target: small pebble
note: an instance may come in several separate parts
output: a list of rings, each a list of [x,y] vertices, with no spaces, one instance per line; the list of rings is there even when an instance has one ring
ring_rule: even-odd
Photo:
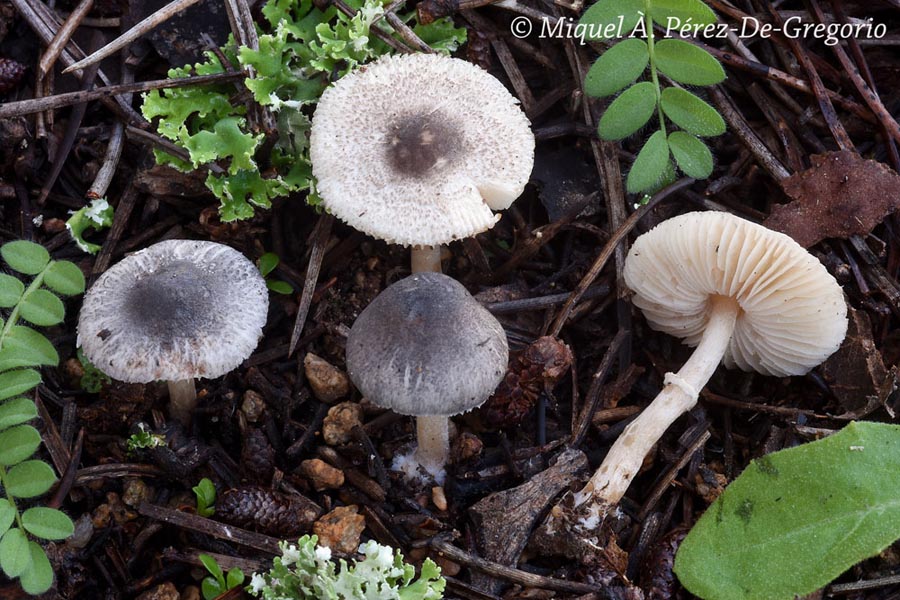
[[[360,538],[365,527],[365,518],[359,514],[357,506],[352,505],[344,507],[337,507],[314,523],[312,532],[319,537],[319,544],[330,548],[335,552],[349,554],[356,552],[360,544]]]
[[[325,403],[332,404],[341,398],[347,396],[350,391],[350,384],[348,376],[342,371],[320,357],[312,353],[308,353],[304,359],[304,368],[306,377],[316,398]]]
[[[137,596],[136,600],[180,600],[180,595],[176,587],[170,582],[165,582],[152,589],[145,592]]]
[[[336,489],[341,487],[344,482],[344,473],[340,470],[330,465],[319,459],[311,459],[302,461],[300,467],[301,471],[311,482],[316,491],[322,491],[326,489]]]
[[[147,485],[143,480],[137,479],[130,479],[125,483],[123,491],[122,500],[129,507],[136,508],[144,501],[148,502],[152,500],[154,495],[154,490]]]
[[[243,393],[241,410],[249,423],[257,423],[266,407],[265,401],[262,395],[254,390],[248,390]]]
[[[435,506],[441,511],[446,511],[448,506],[445,494],[443,487],[439,486],[434,486],[436,487],[432,487],[432,501]]]
[[[358,404],[351,402],[342,402],[330,408],[324,420],[322,430],[324,442],[329,445],[340,445],[345,444],[351,440],[351,432],[354,426],[361,425],[362,411]]]

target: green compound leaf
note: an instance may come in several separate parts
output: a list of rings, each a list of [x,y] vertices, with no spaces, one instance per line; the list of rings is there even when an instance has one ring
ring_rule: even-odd
[[[613,141],[622,139],[630,135],[645,125],[652,116],[657,105],[656,88],[652,82],[643,82],[635,85],[626,90],[611,103],[601,118],[598,127],[598,133],[604,139]]]
[[[710,54],[706,51],[685,41],[673,39],[664,39],[655,44],[655,54],[656,64],[660,71],[672,79],[683,84],[705,86],[719,83],[725,79],[725,72],[720,63]]]
[[[710,151],[706,144],[698,138],[688,133],[677,131],[669,135],[669,146],[679,168],[687,175],[696,179],[706,179],[713,171],[713,159]]]
[[[35,325],[42,326],[50,326],[55,325],[63,321],[65,313],[64,306],[60,298],[47,290],[39,289],[31,292],[25,297],[19,305],[20,316],[27,321]]]
[[[0,429],[5,429],[9,427],[27,422],[37,417],[37,409],[33,401],[27,398],[21,397],[9,400],[0,405]],[[2,502],[0,502],[0,508],[2,508]]]
[[[7,532],[15,519],[16,511],[15,507],[12,504],[7,498],[0,498],[0,537]]]
[[[636,38],[631,38],[617,43],[604,53],[598,59],[592,66],[586,76],[584,86],[585,94],[596,97],[603,97],[616,93],[635,81],[647,67],[649,60],[648,44],[643,40]]]
[[[41,442],[41,437],[39,432],[33,427],[29,425],[19,425],[0,432],[0,464],[8,466],[17,464],[32,456],[37,449]]]
[[[39,373],[32,369],[24,369],[0,373],[0,400],[4,400],[25,392],[35,387],[41,383],[41,378]]]
[[[680,88],[668,87],[661,92],[661,102],[665,115],[674,123],[686,131],[695,135],[703,137],[722,135],[726,129],[725,121],[713,107],[692,93]]]
[[[599,0],[582,15],[579,24],[587,26],[585,40],[600,41],[611,38],[630,34],[640,20],[644,5],[643,0]]]
[[[19,301],[25,289],[24,285],[18,278],[4,274],[0,274],[0,308],[11,308]]]
[[[675,571],[683,585],[692,593],[708,600],[790,599],[819,589],[859,561],[877,554],[900,537],[900,442],[900,426],[861,422],[848,425],[840,432],[822,440],[767,455],[755,461],[714,502],[684,540],[676,556]]]
[[[32,566],[32,558],[29,546],[29,542],[25,534],[19,528],[11,528],[0,540],[0,567],[7,576],[11,578],[17,577]]]
[[[31,555],[31,567],[21,574],[19,580],[23,590],[30,595],[39,595],[49,590],[53,582],[53,572],[51,564],[48,559],[45,552],[41,546],[32,541],[27,545]]]
[[[6,479],[7,486],[6,490],[8,495],[19,498],[30,498],[42,495],[50,489],[56,481],[56,477],[51,467],[42,461],[38,460],[29,460],[16,465],[9,469]]]
[[[85,290],[85,279],[83,273],[74,263],[67,261],[53,261],[44,274],[43,283],[50,289],[57,293],[68,296],[72,296],[82,294]]]
[[[53,366],[59,363],[58,353],[51,343],[42,334],[23,326],[12,326],[4,339],[0,355],[0,372],[15,368],[22,367]]]
[[[686,26],[701,26],[716,23],[716,14],[700,0],[652,0],[652,19],[662,27],[678,30]]]
[[[627,179],[627,192],[632,193],[637,193],[652,187],[664,176],[669,160],[669,149],[665,134],[661,131],[656,131],[648,140],[636,158]]]
[[[64,513],[55,509],[43,507],[34,507],[25,511],[22,515],[22,525],[26,531],[39,538],[49,540],[62,540],[71,536],[74,531],[74,525],[71,519]]]
[[[20,240],[7,243],[0,247],[0,255],[13,270],[28,275],[35,275],[41,272],[50,261],[50,256],[47,250],[40,245],[29,241]]]

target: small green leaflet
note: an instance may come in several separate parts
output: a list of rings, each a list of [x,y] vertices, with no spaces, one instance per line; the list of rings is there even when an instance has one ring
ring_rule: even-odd
[[[690,27],[693,32],[693,27],[711,24],[716,22],[716,17],[714,12],[699,0],[652,0],[652,18],[656,23],[665,28],[670,28],[674,31],[679,31],[684,27]]]
[[[686,131],[695,135],[703,137],[717,136],[726,132],[726,125],[723,119],[713,107],[689,91],[680,88],[670,87],[663,90],[661,94],[661,102],[665,115],[674,123]]]
[[[4,338],[0,353],[0,372],[15,368],[22,367],[53,366],[58,364],[59,360],[58,353],[46,337],[35,331],[23,326],[12,326]]]
[[[636,158],[627,179],[627,188],[630,193],[635,193],[654,186],[663,176],[669,163],[669,149],[665,134],[658,130],[649,139]]]
[[[52,567],[47,556],[42,547],[31,540],[28,545],[28,549],[31,557],[31,566],[22,573],[19,580],[23,590],[30,595],[38,595],[44,593],[52,586],[53,580],[53,574]]]
[[[20,280],[13,276],[0,273],[0,308],[9,308],[15,306],[21,297],[25,289],[24,285]]]
[[[725,73],[720,63],[710,54],[706,51],[685,41],[674,39],[663,39],[656,43],[655,48],[656,64],[660,71],[672,79],[683,84],[704,86],[717,84],[725,80]]]
[[[19,498],[30,498],[42,495],[49,490],[56,481],[55,473],[49,465],[39,460],[30,460],[17,464],[8,470],[6,482],[6,491],[8,495]]]
[[[608,140],[618,140],[627,137],[645,125],[650,119],[657,105],[656,90],[653,84],[649,82],[643,82],[630,87],[613,101],[601,118],[598,127],[598,132],[601,137]]]
[[[66,514],[58,510],[45,507],[34,507],[25,511],[22,515],[22,524],[26,531],[39,538],[50,540],[60,540],[68,538],[74,531],[74,524]]]
[[[0,432],[0,465],[7,466],[14,465],[20,463],[34,454],[41,442],[41,437],[39,432],[33,427],[29,425],[18,425]]]
[[[35,387],[41,383],[41,378],[39,373],[32,369],[24,369],[0,373],[0,400],[2,400],[18,395]]]
[[[675,571],[680,581],[690,592],[707,600],[786,600],[818,590],[859,561],[877,554],[900,537],[900,426],[859,421],[822,440],[767,455],[752,462],[704,514],[685,539],[676,556]]]
[[[670,149],[679,168],[687,175],[696,179],[706,179],[713,171],[713,157],[708,147],[698,138],[688,133],[676,131],[669,135],[668,141]]]
[[[73,263],[66,261],[53,261],[46,270],[44,274],[43,283],[49,288],[55,292],[63,295],[70,296],[82,294],[85,290],[85,279],[81,270]]]
[[[584,13],[579,23],[585,26],[588,34],[585,39],[593,41],[600,41],[611,38],[628,35],[633,31],[641,18],[641,14],[644,9],[644,0],[598,0]]]
[[[37,417],[37,409],[33,401],[27,398],[21,397],[3,402],[0,406],[0,430],[29,421]],[[2,510],[2,499],[0,499],[0,510]]]
[[[55,294],[43,289],[38,289],[27,293],[20,303],[19,308],[21,317],[32,324],[40,326],[50,326],[58,324],[64,319],[65,309],[61,300]]]
[[[0,541],[0,567],[7,576],[11,578],[17,577],[32,566],[32,558],[28,546],[28,539],[20,529],[16,528],[12,528],[5,533]]]
[[[649,53],[646,41],[636,38],[620,41],[600,56],[590,69],[585,79],[584,90],[589,96],[602,97],[614,94],[635,81],[647,67],[649,60]]]
[[[38,244],[22,240],[7,243],[0,247],[0,255],[12,269],[20,273],[28,275],[35,275],[39,273],[46,267],[50,260],[50,256],[46,249]]]

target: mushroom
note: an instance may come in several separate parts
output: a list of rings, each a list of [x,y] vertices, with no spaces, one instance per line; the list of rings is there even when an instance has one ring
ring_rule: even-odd
[[[696,349],[678,373],[665,374],[665,387],[640,416],[624,429],[589,482],[574,498],[574,505],[588,507],[586,527],[592,528],[606,509],[620,501],[646,456],[670,425],[696,404],[700,392],[721,361],[727,366],[774,376],[804,375],[838,349],[847,331],[847,309],[841,288],[820,262],[788,236],[725,213],[696,212],[669,219],[638,238],[630,250],[624,268],[624,280],[634,292],[633,303],[642,310],[651,328],[679,337]]]
[[[237,251],[225,245],[206,241],[170,240],[160,242],[129,256],[107,270],[91,287],[85,296],[78,323],[78,344],[91,362],[110,377],[124,382],[139,383],[164,380],[168,383],[171,415],[187,424],[196,402],[195,377],[216,378],[236,368],[256,347],[266,320],[269,299],[265,282],[254,264]]]
[[[348,374],[358,389],[373,403],[398,413],[416,417],[418,446],[413,459],[441,484],[449,454],[449,417],[466,412],[481,405],[495,389],[506,372],[509,346],[501,324],[455,280],[440,273],[422,272],[398,281],[387,288],[366,307],[354,322],[347,340],[346,353]]]
[[[440,245],[490,229],[501,218],[492,212],[507,208],[522,193],[532,171],[535,141],[528,120],[514,98],[498,80],[480,68],[465,61],[434,54],[388,55],[338,80],[320,98],[312,122],[310,154],[318,192],[327,211],[359,230],[390,243],[412,246],[412,271],[440,271]]]

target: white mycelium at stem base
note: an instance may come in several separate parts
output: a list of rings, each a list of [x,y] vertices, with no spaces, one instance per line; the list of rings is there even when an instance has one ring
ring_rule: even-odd
[[[638,238],[630,250],[624,269],[625,282],[634,291],[633,304],[642,310],[651,328],[676,336],[698,349],[677,374],[667,373],[664,389],[635,421],[624,430],[589,483],[574,497],[577,514],[588,515],[582,525],[590,529],[596,526],[607,508],[616,504],[623,496],[648,453],[675,420],[695,405],[699,393],[720,363],[767,375],[786,376],[805,374],[837,350],[847,331],[846,305],[841,288],[823,265],[790,237],[725,213],[688,213],[664,222]]]
[[[610,504],[615,504],[623,497],[632,480],[639,470],[646,456],[672,423],[696,405],[700,391],[716,370],[728,346],[740,308],[733,299],[719,296],[711,300],[711,313],[700,343],[690,358],[676,374],[667,374],[666,386],[640,416],[629,424],[610,449],[603,462],[583,490],[575,495],[575,506],[580,505],[591,495]]]

